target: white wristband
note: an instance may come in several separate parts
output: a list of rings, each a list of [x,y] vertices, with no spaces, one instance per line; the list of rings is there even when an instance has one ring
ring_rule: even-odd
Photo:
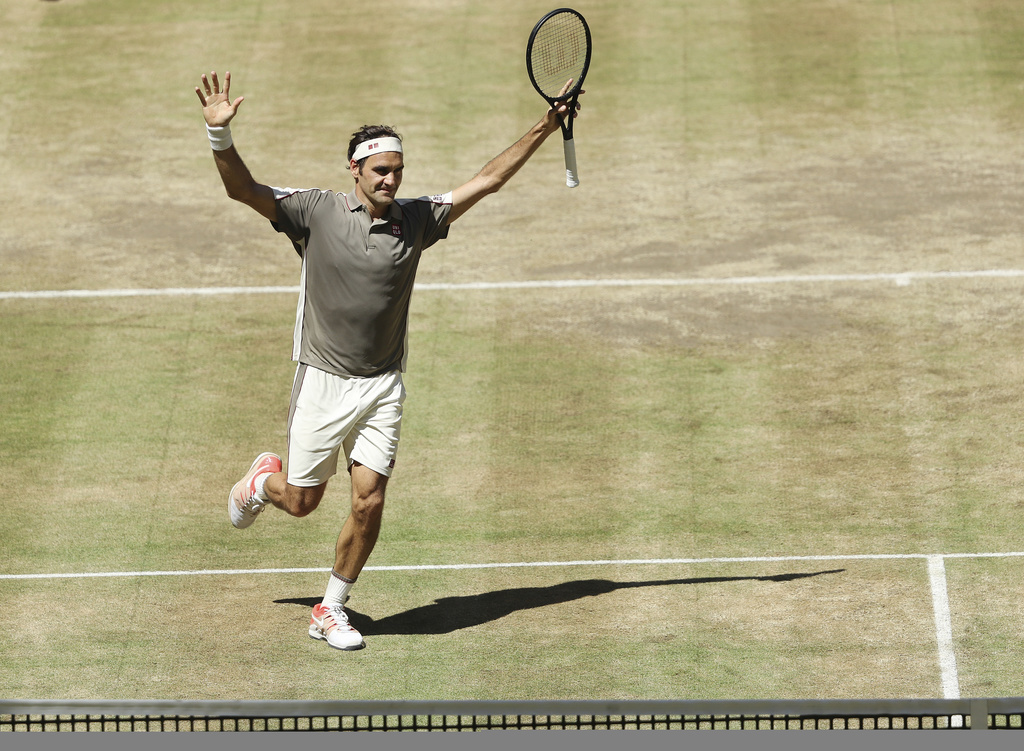
[[[207,130],[212,150],[222,151],[231,147],[233,143],[229,126],[227,125],[220,127],[212,127],[207,124]]]

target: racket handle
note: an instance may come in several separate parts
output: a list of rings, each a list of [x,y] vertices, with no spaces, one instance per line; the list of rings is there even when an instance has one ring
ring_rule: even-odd
[[[568,187],[573,188],[579,185],[577,165],[574,141],[572,138],[563,141],[566,167],[566,183]]]

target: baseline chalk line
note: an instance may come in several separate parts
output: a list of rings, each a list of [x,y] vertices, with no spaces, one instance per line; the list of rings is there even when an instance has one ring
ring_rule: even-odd
[[[741,557],[579,560],[567,561],[511,562],[448,564],[422,564],[365,566],[364,571],[420,571],[537,568],[608,566],[693,565],[807,562],[906,560],[942,561],[948,558],[1003,558],[1024,557],[1024,551],[1019,552],[934,554],[917,553],[903,554],[871,554]],[[330,572],[330,567],[295,567],[289,568],[174,570],[44,573],[0,574],[0,580],[147,577],[162,576],[213,576],[318,573]]]
[[[574,288],[735,286],[781,284],[865,282],[885,281],[904,287],[914,281],[956,279],[999,278],[1024,278],[1024,269],[994,269],[986,270],[832,274],[690,278],[596,279],[539,280],[451,283],[422,283],[414,285],[417,290],[432,291],[511,290],[519,289]],[[0,291],[0,300],[39,299],[73,299],[172,296],[216,296],[266,294],[298,294],[299,286],[242,286],[238,287],[208,287],[139,289]]]

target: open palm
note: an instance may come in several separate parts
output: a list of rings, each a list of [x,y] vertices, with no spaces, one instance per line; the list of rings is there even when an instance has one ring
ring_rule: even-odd
[[[195,90],[203,107],[203,113],[207,124],[211,127],[219,127],[227,125],[234,117],[240,104],[245,97],[239,97],[233,101],[230,98],[230,72],[226,72],[222,90],[217,73],[213,71],[208,78],[204,73],[201,77],[202,87],[196,87]]]

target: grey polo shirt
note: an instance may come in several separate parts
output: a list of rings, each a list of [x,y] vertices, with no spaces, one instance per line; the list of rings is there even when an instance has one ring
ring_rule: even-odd
[[[303,261],[294,335],[293,360],[337,375],[366,377],[405,368],[409,306],[416,272],[422,251],[448,235],[447,218],[451,208],[451,195],[396,200],[385,219],[373,220],[354,192],[347,195],[321,190],[274,189],[277,202],[277,221],[272,225],[290,239]]]

